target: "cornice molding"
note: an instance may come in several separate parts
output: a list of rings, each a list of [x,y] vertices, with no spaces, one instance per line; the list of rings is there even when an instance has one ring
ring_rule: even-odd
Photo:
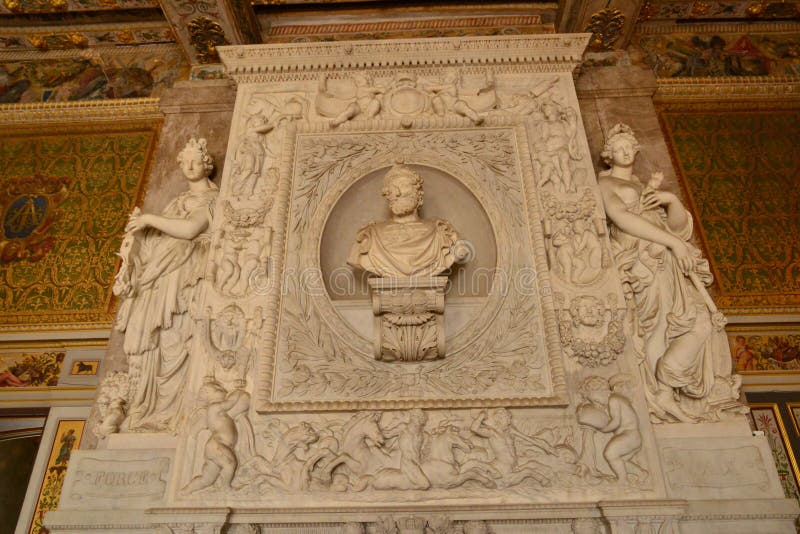
[[[701,34],[706,33],[713,34],[736,33],[769,33],[796,32],[800,31],[800,22],[776,22],[772,21],[715,23],[707,22],[679,24],[674,21],[656,21],[637,24],[634,37],[647,35],[670,34]]]
[[[800,99],[800,77],[707,77],[703,78],[660,78],[656,81],[658,85],[654,99],[663,102],[676,101],[698,101],[751,100]]]
[[[160,109],[158,98],[149,98],[140,98],[118,99],[66,102],[15,104],[0,104],[0,124],[43,124],[91,121],[91,122],[160,119],[164,116]]]
[[[542,33],[551,33],[543,22],[540,14],[531,15],[483,16],[410,20],[395,20],[372,22],[352,22],[309,24],[278,24],[271,26],[267,34],[267,40],[275,38],[325,34],[414,30],[447,29],[492,26],[524,26],[543,25]]]
[[[82,49],[63,49],[43,51],[26,49],[12,50],[0,50],[0,62],[17,61],[37,61],[58,59],[85,58],[90,59],[95,58],[146,53],[156,53],[161,51],[165,53],[180,50],[179,46],[174,43],[164,43],[162,44],[144,44],[132,46],[121,46],[117,45],[99,46]]]
[[[313,43],[295,43],[275,45],[252,45],[218,48],[221,60],[225,64],[228,75],[240,83],[249,83],[265,73],[285,73],[301,71],[317,71],[352,68],[412,67],[434,65],[446,65],[459,66],[483,64],[545,63],[556,64],[561,72],[570,72],[579,64],[590,34],[581,33],[516,36],[507,36],[411,39],[376,41],[356,41]]]

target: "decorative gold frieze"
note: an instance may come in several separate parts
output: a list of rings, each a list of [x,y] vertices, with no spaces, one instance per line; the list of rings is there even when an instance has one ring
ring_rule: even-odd
[[[797,78],[785,77],[705,77],[701,78],[658,78],[658,86],[654,99],[661,101],[693,100],[697,101],[738,100],[772,100],[776,98],[795,99],[800,95],[800,82]]]
[[[126,99],[116,99],[68,102],[19,104],[6,104],[0,105],[0,124],[26,124],[84,122],[88,123],[105,122],[118,122],[122,120],[143,120],[162,119],[163,115],[160,110],[158,98],[130,98]]]
[[[43,51],[54,49],[85,48],[89,45],[89,40],[85,35],[79,32],[71,32],[67,33],[53,33],[28,36],[28,41],[36,48]]]

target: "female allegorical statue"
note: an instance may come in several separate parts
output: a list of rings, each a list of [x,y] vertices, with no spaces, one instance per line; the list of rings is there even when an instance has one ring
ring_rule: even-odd
[[[635,157],[640,147],[629,126],[617,123],[608,134],[602,156],[611,169],[600,173],[599,184],[606,213],[610,221],[610,237],[616,262],[621,274],[626,297],[632,310],[634,347],[641,358],[646,391],[652,415],[659,420],[688,422],[716,418],[723,409],[740,408],[737,402],[740,377],[731,377],[731,362],[724,329],[725,317],[717,311],[705,288],[713,282],[708,263],[690,242],[692,235],[692,218],[675,194],[658,190],[664,176],[656,172],[645,187],[632,172]]]
[[[131,388],[127,424],[128,430],[149,431],[173,430],[181,411],[181,404],[188,365],[189,344],[193,328],[190,308],[205,270],[210,241],[209,229],[218,188],[208,178],[213,168],[213,161],[207,151],[206,140],[192,138],[178,155],[177,160],[189,186],[188,190],[172,200],[160,215],[141,214],[137,208],[130,217],[121,251],[123,264],[115,282],[114,293],[123,297],[115,328],[125,332],[124,351],[128,357]]]

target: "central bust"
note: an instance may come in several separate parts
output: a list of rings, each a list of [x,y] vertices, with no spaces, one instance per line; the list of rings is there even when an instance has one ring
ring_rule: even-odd
[[[399,164],[392,167],[385,175],[382,193],[387,200],[392,214],[391,220],[370,223],[359,231],[349,256],[348,264],[383,278],[433,277],[445,271],[459,260],[458,234],[448,221],[440,219],[420,219],[419,210],[423,203],[422,177],[409,167]]]
[[[464,258],[468,249],[459,243],[457,233],[449,222],[441,219],[420,219],[419,210],[423,203],[422,176],[403,164],[396,164],[385,174],[382,194],[387,199],[392,216],[391,220],[371,223],[359,231],[347,263],[374,275],[368,280],[372,290],[374,321],[374,353],[377,360],[388,361],[421,362],[444,357],[444,292],[448,277],[439,275]]]

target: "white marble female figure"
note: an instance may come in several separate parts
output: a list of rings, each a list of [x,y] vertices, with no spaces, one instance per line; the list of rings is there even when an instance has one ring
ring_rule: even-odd
[[[664,176],[657,172],[645,187],[632,172],[635,157],[640,147],[629,126],[618,124],[609,132],[602,156],[611,169],[600,173],[599,184],[606,213],[612,224],[610,230],[612,248],[630,307],[634,310],[634,345],[642,360],[648,398],[652,414],[660,420],[689,422],[707,418],[711,411],[708,405],[714,384],[727,384],[728,401],[735,402],[739,382],[731,378],[731,364],[724,332],[719,321],[721,314],[715,314],[705,289],[713,281],[708,263],[690,242],[692,235],[692,218],[675,194],[657,189]]]
[[[193,327],[190,309],[205,268],[209,248],[212,211],[219,188],[208,179],[214,163],[207,151],[205,139],[191,139],[176,158],[190,188],[172,200],[160,215],[133,213],[126,228],[127,235],[122,248],[123,264],[115,284],[115,293],[123,297],[115,328],[125,332],[124,351],[128,357],[131,388],[127,426],[129,430],[148,431],[173,430],[180,412],[187,369],[189,345]]]

